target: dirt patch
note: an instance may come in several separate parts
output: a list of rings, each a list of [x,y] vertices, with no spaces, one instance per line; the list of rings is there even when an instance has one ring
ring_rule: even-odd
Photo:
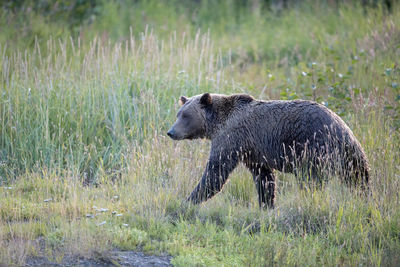
[[[36,267],[40,266],[49,267],[70,267],[74,266],[91,267],[97,267],[101,266],[108,267],[122,266],[120,267],[137,266],[145,267],[156,266],[171,266],[170,261],[172,256],[161,256],[147,255],[141,252],[127,251],[121,251],[115,250],[110,252],[110,254],[105,257],[97,258],[99,259],[89,259],[71,256],[65,256],[61,262],[57,263],[51,261],[45,257],[29,257],[26,261],[25,267]]]

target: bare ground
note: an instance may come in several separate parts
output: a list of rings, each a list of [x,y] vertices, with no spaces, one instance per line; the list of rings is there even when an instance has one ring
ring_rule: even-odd
[[[65,256],[61,262],[56,263],[51,261],[45,257],[29,257],[26,261],[25,267],[35,267],[39,266],[48,267],[70,267],[74,266],[95,267],[102,266],[107,267],[122,266],[126,267],[131,266],[141,266],[145,267],[156,266],[171,266],[170,261],[172,256],[161,256],[147,255],[142,252],[113,250],[115,251],[111,251],[109,255],[93,259],[89,259],[73,256]]]

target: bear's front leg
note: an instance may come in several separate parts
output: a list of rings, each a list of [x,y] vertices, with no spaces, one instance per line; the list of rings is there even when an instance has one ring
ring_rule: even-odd
[[[261,168],[259,171],[258,175],[254,175],[258,194],[259,205],[261,209],[262,208],[266,207],[273,208],[274,204],[275,194],[275,178],[273,174],[272,170],[265,168]]]
[[[212,197],[221,190],[221,189],[226,182],[230,173],[234,170],[238,163],[238,157],[237,153],[229,153],[225,151],[216,150],[212,148],[210,153],[210,157],[208,161],[207,165],[200,182],[189,196],[188,201],[197,204],[207,200]]]

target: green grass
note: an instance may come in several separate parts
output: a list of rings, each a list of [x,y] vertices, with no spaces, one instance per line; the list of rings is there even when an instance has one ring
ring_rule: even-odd
[[[83,22],[78,28],[65,26],[62,20],[49,22],[49,18],[33,11],[19,11],[12,15],[1,10],[0,25],[8,25],[0,33],[0,265],[22,265],[28,256],[43,255],[57,261],[70,254],[86,257],[106,257],[111,248],[142,250],[150,254],[169,253],[174,257],[172,263],[178,266],[208,266],[212,265],[253,266],[271,265],[322,266],[352,265],[395,266],[400,260],[400,220],[399,196],[400,188],[400,86],[399,52],[400,34],[400,10],[395,6],[391,15],[380,9],[368,9],[365,14],[362,8],[344,5],[336,9],[322,3],[311,8],[305,4],[279,13],[261,6],[230,7],[230,1],[221,1],[220,8],[210,8],[207,1],[196,7],[166,5],[163,1],[139,2],[135,4],[104,3],[97,13],[95,23]],[[371,195],[367,197],[350,190],[335,177],[320,190],[301,189],[292,175],[278,173],[276,209],[259,211],[256,190],[249,173],[242,166],[235,171],[221,193],[201,206],[188,206],[182,203],[201,177],[208,155],[209,143],[203,140],[174,142],[164,135],[174,121],[180,95],[190,96],[202,92],[238,93],[245,92],[262,99],[311,99],[323,103],[336,112],[348,123],[367,153],[371,164]],[[30,23],[21,31],[23,17]]]

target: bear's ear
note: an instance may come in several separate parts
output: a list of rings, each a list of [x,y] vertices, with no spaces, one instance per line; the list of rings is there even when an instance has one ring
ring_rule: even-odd
[[[200,99],[200,104],[204,106],[208,106],[212,104],[212,98],[210,94],[208,93],[206,93],[202,95]]]
[[[178,101],[180,106],[184,105],[188,100],[188,98],[184,96],[181,96],[179,100],[180,101]]]

